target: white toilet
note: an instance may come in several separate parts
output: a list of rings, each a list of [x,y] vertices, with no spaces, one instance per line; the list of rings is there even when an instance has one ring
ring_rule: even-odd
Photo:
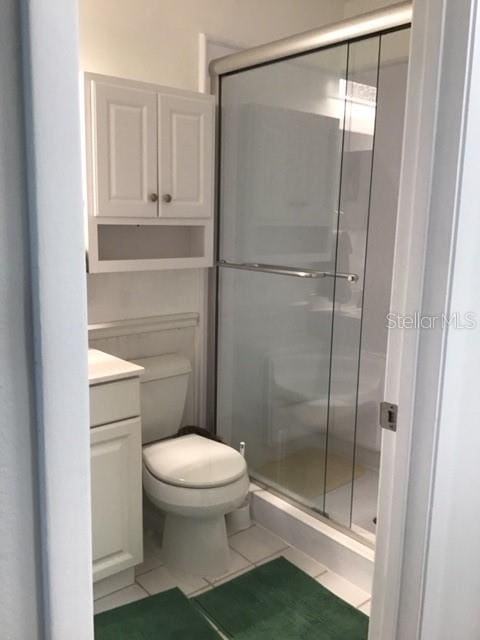
[[[225,522],[225,515],[241,504],[247,495],[249,483],[246,464],[241,454],[230,446],[196,435],[189,435],[173,438],[181,424],[191,366],[187,358],[176,354],[143,358],[133,361],[145,369],[141,379],[141,407],[143,451],[143,488],[149,500],[164,512],[163,552],[165,564],[170,568],[195,575],[206,576],[220,575],[228,570],[230,561]]]

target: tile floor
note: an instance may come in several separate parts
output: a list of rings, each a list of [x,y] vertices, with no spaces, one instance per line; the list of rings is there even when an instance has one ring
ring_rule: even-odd
[[[332,572],[326,567],[297,549],[263,527],[253,524],[250,528],[229,537],[232,553],[232,569],[225,575],[213,578],[202,578],[171,573],[162,563],[160,543],[158,535],[152,531],[147,531],[144,540],[144,562],[136,568],[136,583],[95,601],[95,614],[103,611],[129,603],[177,586],[188,596],[197,595],[273,558],[282,555],[338,596],[369,615],[370,611],[370,594],[360,589],[340,576]]]

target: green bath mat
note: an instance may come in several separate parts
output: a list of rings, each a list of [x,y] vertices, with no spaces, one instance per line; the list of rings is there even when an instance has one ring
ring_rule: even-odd
[[[368,630],[368,617],[340,599],[284,558],[280,557],[195,598],[196,602],[217,627],[229,637],[240,640],[367,640]]]
[[[174,589],[98,614],[94,617],[95,640],[218,640],[219,636],[183,593],[178,589]]]

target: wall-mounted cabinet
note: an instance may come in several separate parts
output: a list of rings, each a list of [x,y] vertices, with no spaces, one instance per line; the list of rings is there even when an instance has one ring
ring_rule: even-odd
[[[212,96],[93,74],[86,74],[86,140],[89,238],[88,263],[90,272],[199,267],[211,266],[213,251],[214,100]]]

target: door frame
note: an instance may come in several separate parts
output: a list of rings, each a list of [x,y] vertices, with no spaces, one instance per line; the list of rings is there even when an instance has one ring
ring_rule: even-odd
[[[461,182],[467,132],[466,128],[470,85],[472,81],[472,66],[477,0],[423,0],[414,4],[403,155],[392,290],[392,311],[402,315],[450,313],[458,225],[461,220]],[[435,598],[438,613],[439,601],[432,593],[437,585],[427,583],[429,568],[432,520],[435,516],[435,485],[448,470],[437,465],[442,410],[450,390],[443,385],[447,373],[446,346],[454,332],[448,326],[427,330],[390,330],[388,342],[385,399],[399,405],[397,433],[383,432],[376,556],[369,640],[433,638],[468,638],[458,631],[441,636],[428,630],[424,623],[430,598]],[[433,570],[440,571],[441,560],[437,557]]]
[[[35,484],[38,494],[38,529],[40,556],[42,637],[51,640],[93,640],[93,608],[90,480],[90,450],[86,273],[82,176],[79,53],[76,0],[36,0],[20,2],[21,12],[24,118],[26,137],[26,170],[25,188],[28,193],[28,221],[30,241],[30,273],[33,303],[34,372],[37,448],[35,452],[38,472]]]
[[[415,2],[411,30],[403,147],[390,307],[393,312],[405,315],[421,309],[428,226],[428,202],[430,197],[435,127],[442,17],[442,13],[427,11],[428,2],[421,5]],[[384,399],[400,406],[396,433],[383,430],[382,435],[375,565],[369,640],[380,640],[394,637],[400,592],[402,565],[402,552],[405,520],[413,414],[416,381],[414,376],[419,348],[419,337],[416,331],[390,331],[388,336]],[[427,68],[437,70],[432,74],[427,74]],[[434,0],[440,8],[443,1]]]

